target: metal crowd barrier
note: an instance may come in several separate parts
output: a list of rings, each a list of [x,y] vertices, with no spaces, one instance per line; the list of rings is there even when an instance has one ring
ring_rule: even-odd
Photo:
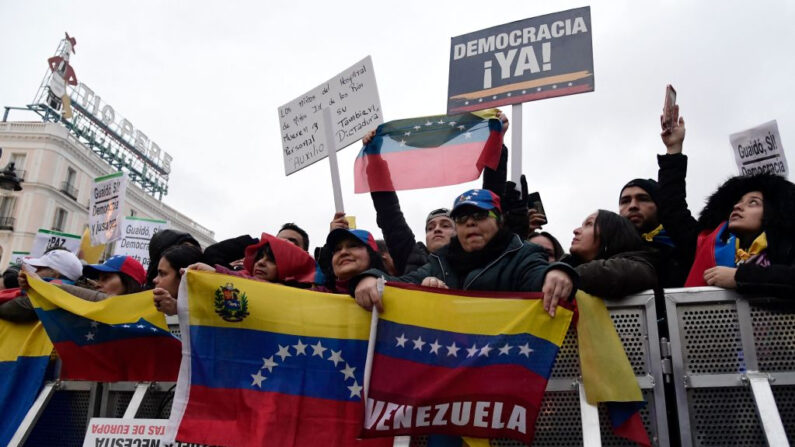
[[[609,311],[647,403],[640,414],[654,446],[676,445],[669,434],[663,379],[674,381],[679,432],[683,446],[786,445],[795,437],[795,311],[772,310],[764,306],[752,304],[735,293],[718,288],[666,289],[665,298],[670,341],[659,338],[653,292],[649,291],[617,302],[608,302]],[[90,417],[168,418],[174,383],[102,383],[58,381],[46,385],[11,444],[15,446],[81,446]],[[576,330],[572,327],[566,337],[551,375],[536,426],[534,446],[630,446],[634,444],[613,435],[605,409],[588,405],[582,394]],[[427,438],[398,439],[394,445],[425,447]],[[515,447],[523,444],[510,440],[492,440],[492,446]]]

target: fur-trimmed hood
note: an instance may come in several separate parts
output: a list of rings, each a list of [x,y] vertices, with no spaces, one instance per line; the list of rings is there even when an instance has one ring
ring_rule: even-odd
[[[738,176],[730,178],[713,193],[707,200],[698,220],[699,227],[701,231],[714,229],[729,218],[735,204],[747,193],[753,191],[759,191],[763,194],[764,203],[763,227],[768,239],[768,256],[773,263],[791,263],[795,257],[795,249],[793,242],[795,235],[795,185],[782,177],[772,174],[758,174],[753,176]]]

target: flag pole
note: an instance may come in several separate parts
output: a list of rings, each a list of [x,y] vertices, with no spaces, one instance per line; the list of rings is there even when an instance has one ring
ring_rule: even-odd
[[[379,316],[379,312],[375,306],[373,306],[366,360],[363,381],[364,398],[365,404],[369,393],[369,387],[377,332],[377,325]],[[377,278],[377,290],[380,298],[383,299],[383,294],[385,283],[384,276]]]
[[[511,174],[510,179],[518,185],[519,185],[522,172],[522,110],[523,104],[512,104],[512,113],[511,120],[513,123],[511,137],[511,146],[510,150],[511,154]]]
[[[334,138],[332,123],[331,112],[331,108],[325,108],[323,112],[323,116],[325,132],[325,141],[330,167],[334,201],[336,212],[344,212],[344,207],[341,189],[340,178],[336,152],[336,144]]]

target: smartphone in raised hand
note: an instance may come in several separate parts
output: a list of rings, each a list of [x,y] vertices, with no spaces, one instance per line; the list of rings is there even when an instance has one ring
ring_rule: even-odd
[[[542,201],[539,192],[534,192],[528,195],[528,207],[535,209],[539,213],[545,216],[544,221],[542,225],[546,225],[548,222]]]
[[[674,108],[676,104],[676,99],[677,95],[676,90],[669,83],[666,88],[664,105],[663,112],[663,130],[665,134],[670,133],[674,124]]]

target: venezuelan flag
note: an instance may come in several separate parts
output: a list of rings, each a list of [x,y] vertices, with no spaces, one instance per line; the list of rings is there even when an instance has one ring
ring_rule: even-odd
[[[444,434],[482,438],[511,438],[532,443],[536,418],[555,359],[572,319],[572,311],[559,307],[554,319],[544,311],[540,294],[449,291],[430,290],[414,286],[392,285],[385,288],[383,298],[385,311],[381,314],[378,324],[375,351],[365,413],[364,436]]]
[[[603,300],[578,290],[575,298],[579,313],[577,324],[580,363],[587,401],[592,404],[600,402],[606,403],[614,434],[646,447],[651,445],[649,438],[639,412],[645,403],[636,378]]]
[[[53,346],[42,326],[39,322],[23,324],[11,323],[0,319],[0,445],[7,445],[34,401],[43,383],[49,359]]]
[[[123,381],[176,381],[179,368],[181,344],[179,340],[170,333],[163,314],[156,310],[153,304],[151,290],[135,294],[114,296],[98,302],[90,302],[71,295],[55,285],[38,280],[29,279],[30,286],[29,295],[39,318],[53,343],[62,363],[60,378],[67,379],[108,382]]]
[[[183,361],[171,416],[169,434],[181,442],[231,446],[341,446],[358,445],[356,438],[361,426],[363,377],[371,315],[359,307],[350,297],[316,292],[218,274],[188,271],[183,278],[179,300],[180,322],[183,339]],[[387,444],[366,442],[361,445],[391,445],[391,439]]]
[[[502,145],[502,127],[495,108],[487,110],[456,115],[438,115],[392,121],[378,126],[375,136],[360,152],[355,162],[354,174],[355,192],[390,191],[425,188],[463,183],[478,178],[485,165],[495,170],[499,162]]]

